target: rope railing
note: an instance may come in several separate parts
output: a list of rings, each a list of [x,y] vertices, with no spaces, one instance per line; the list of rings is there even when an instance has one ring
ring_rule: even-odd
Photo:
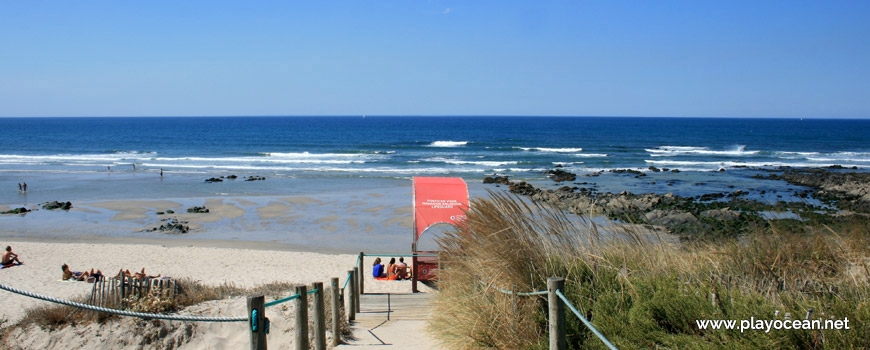
[[[0,289],[8,291],[17,294],[54,303],[82,309],[101,312],[123,316],[135,317],[145,319],[156,319],[176,321],[209,322],[240,322],[247,321],[248,317],[210,317],[196,316],[174,315],[147,313],[136,312],[106,308],[42,295],[22,290],[12,287],[0,284]]]
[[[273,301],[264,304],[265,308],[266,307],[277,305],[288,301],[296,299],[300,297],[300,294],[296,294],[291,296]],[[313,289],[309,291],[308,290],[306,294],[312,294],[318,291],[318,289]]]
[[[517,292],[518,297],[519,296],[530,296],[545,295],[549,292],[546,290],[540,290],[542,291],[522,292]],[[491,284],[487,284],[482,281],[480,281],[481,284],[485,286],[490,287],[495,290],[505,294],[513,294],[513,291],[502,289],[495,286]]]
[[[588,328],[611,350],[619,350],[602,334],[584,317],[581,314],[571,302],[564,295],[560,290],[556,289],[555,293],[569,308],[581,321]]]

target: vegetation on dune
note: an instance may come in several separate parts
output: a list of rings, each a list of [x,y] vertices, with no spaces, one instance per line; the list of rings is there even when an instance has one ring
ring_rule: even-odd
[[[547,276],[566,277],[565,295],[610,340],[621,349],[670,348],[706,349],[711,348],[870,348],[870,280],[870,226],[860,218],[840,224],[836,230],[830,227],[773,223],[754,226],[752,232],[736,238],[688,242],[662,238],[638,225],[618,225],[602,227],[582,217],[570,219],[560,210],[533,204],[502,194],[491,193],[490,198],[474,201],[465,223],[439,240],[444,255],[432,328],[439,338],[452,348],[546,349],[547,345],[546,297],[521,297],[517,300],[495,289],[527,291],[545,290]],[[851,330],[726,330],[698,329],[696,319],[804,319],[809,311],[811,319],[850,319]],[[567,315],[569,348],[606,348],[575,316]]]
[[[138,298],[130,297],[118,302],[113,301],[103,306],[108,308],[147,313],[167,314],[182,310],[186,307],[210,301],[250,295],[265,295],[267,300],[284,298],[293,291],[296,284],[285,282],[274,282],[251,288],[242,288],[229,283],[215,286],[206,285],[192,279],[184,278],[176,281],[178,285],[177,292],[169,294],[167,290],[159,291],[155,290],[148,294]],[[122,317],[100,312],[88,311],[73,307],[49,303],[27,310],[24,317],[16,323],[0,329],[0,344],[7,343],[5,338],[12,329],[34,325],[47,329],[58,329],[70,326],[85,325],[96,322],[101,324],[110,322]],[[352,335],[351,331],[344,315],[340,315],[341,335],[346,338]],[[72,300],[78,302],[88,304],[88,297],[84,296]],[[326,306],[326,315],[327,321],[333,317],[331,309]],[[313,298],[309,298],[309,308],[313,308]],[[206,316],[241,316],[239,315],[202,315]],[[7,326],[1,322],[0,326]],[[326,323],[331,326],[331,321]]]

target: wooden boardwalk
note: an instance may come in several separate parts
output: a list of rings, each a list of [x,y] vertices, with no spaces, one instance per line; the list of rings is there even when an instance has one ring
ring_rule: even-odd
[[[335,348],[347,350],[374,349],[442,349],[428,333],[426,329],[430,310],[430,305],[433,295],[429,293],[417,293],[415,294],[365,294],[361,296],[360,311],[351,325],[356,340],[350,341]]]

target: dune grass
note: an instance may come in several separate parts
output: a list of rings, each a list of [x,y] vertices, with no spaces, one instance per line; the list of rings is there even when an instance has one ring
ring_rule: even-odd
[[[761,226],[746,236],[715,241],[685,242],[664,238],[640,226],[624,225],[599,226],[584,217],[570,218],[554,208],[534,205],[508,195],[490,193],[490,198],[474,201],[465,224],[439,239],[444,256],[431,328],[442,341],[452,348],[546,349],[547,345],[546,297],[512,297],[495,289],[526,291],[545,290],[547,276],[566,277],[565,295],[619,349],[667,348],[671,349],[744,348],[870,348],[870,268],[870,230],[862,219],[838,231],[823,226],[784,230],[774,224]],[[798,330],[748,331],[698,329],[696,319],[804,319],[811,309],[810,319],[850,319],[851,330]],[[569,347],[598,349],[606,347],[570,313],[567,317]]]

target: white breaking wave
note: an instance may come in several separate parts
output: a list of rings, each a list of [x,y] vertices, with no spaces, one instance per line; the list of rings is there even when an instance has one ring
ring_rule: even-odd
[[[125,162],[148,160],[152,158],[158,154],[151,152],[143,152],[143,153],[132,151],[134,152],[121,152],[97,154],[66,154],[44,155],[27,155],[5,154],[0,154],[0,163],[5,163],[9,164],[22,163],[28,164],[39,163],[70,162],[118,162],[127,161]]]
[[[567,153],[582,152],[583,148],[554,148],[532,147],[517,147],[520,149],[527,151],[552,152],[550,153]]]
[[[840,165],[846,167],[851,167],[855,166],[861,168],[870,166],[867,164],[853,164],[831,163],[817,163],[795,162],[780,162],[776,161],[766,162],[746,162],[724,161],[686,161],[664,160],[645,160],[646,164],[677,166],[705,166],[717,168],[728,167],[777,167],[781,166],[796,167],[822,167],[836,165]]]
[[[797,152],[783,151],[779,151],[781,152],[776,152],[776,154],[781,155],[791,155],[810,156],[817,155],[820,153],[818,152]]]
[[[435,141],[428,145],[428,147],[458,147],[467,145],[470,142],[466,141]]]
[[[261,152],[260,154],[268,157],[283,158],[295,159],[302,158],[315,158],[356,157],[363,157],[367,155],[362,153],[319,153],[299,152],[291,153],[269,152]]]
[[[704,155],[737,156],[742,156],[758,154],[760,151],[756,150],[752,151],[745,151],[745,145],[738,145],[730,150],[711,150],[707,147],[681,146],[661,146],[654,149],[644,149],[653,156],[667,156],[690,155]]]
[[[429,162],[440,162],[449,164],[460,165],[470,165],[493,166],[515,165],[519,163],[516,161],[471,161],[455,159],[451,159],[440,157],[433,157],[429,158],[425,158],[420,161]]]
[[[590,153],[580,153],[572,155],[578,157],[591,158],[606,157],[610,156],[608,154]]]

